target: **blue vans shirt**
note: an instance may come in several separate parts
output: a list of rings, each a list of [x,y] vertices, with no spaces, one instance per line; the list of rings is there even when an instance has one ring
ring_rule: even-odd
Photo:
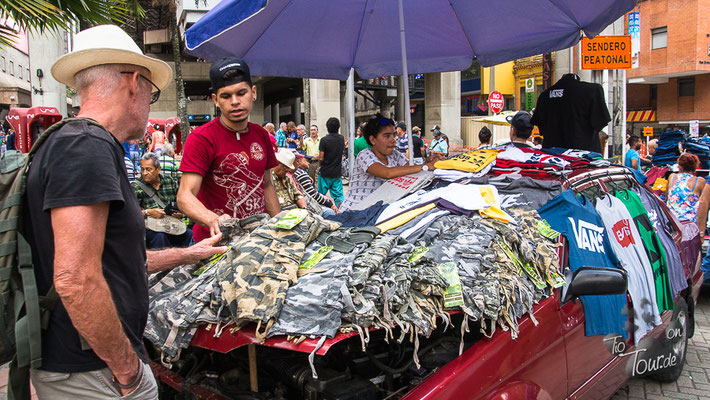
[[[577,197],[572,190],[566,190],[551,200],[538,210],[541,217],[547,220],[551,227],[565,236],[568,244],[568,253],[569,267],[573,272],[583,266],[611,268],[618,268],[618,261],[612,250],[603,224],[594,207],[589,200],[584,197]],[[598,335],[619,334],[628,339],[628,333],[625,329],[628,315],[623,312],[627,309],[626,294],[615,295],[585,296],[581,297],[585,313],[585,331],[587,336]]]

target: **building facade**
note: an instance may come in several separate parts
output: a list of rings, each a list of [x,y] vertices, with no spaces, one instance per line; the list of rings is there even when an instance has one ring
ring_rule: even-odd
[[[628,71],[628,82],[627,95],[629,112],[634,110],[633,133],[639,135],[644,126],[652,126],[659,130],[668,127],[677,127],[688,131],[689,121],[696,120],[700,121],[701,126],[710,124],[710,0],[651,0],[639,1],[633,12],[638,12],[639,30],[638,67]],[[628,28],[629,14],[626,18]]]
[[[31,90],[31,79],[29,49],[29,39],[26,34],[20,33],[12,47],[3,47],[0,56],[0,123],[4,123],[5,119],[10,107],[29,107],[32,105]]]

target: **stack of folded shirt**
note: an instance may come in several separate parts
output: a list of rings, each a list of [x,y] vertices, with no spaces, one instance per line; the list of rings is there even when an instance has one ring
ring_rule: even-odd
[[[682,131],[678,130],[674,131],[669,131],[663,132],[658,140],[658,144],[652,160],[652,166],[659,166],[672,165],[676,163],[680,153],[679,144],[685,143],[685,137]]]
[[[686,151],[697,156],[700,162],[699,169],[707,169],[710,165],[710,146],[706,143],[698,138],[687,138],[683,146]]]
[[[486,149],[470,151],[464,154],[459,155],[446,160],[435,162],[435,168],[439,169],[456,170],[473,173],[479,173],[496,161],[496,155],[498,154],[498,150]]]
[[[507,146],[505,150],[499,153],[493,171],[500,174],[511,173],[520,173],[521,175],[535,177],[548,175],[550,173],[565,170],[590,167],[590,160],[569,156],[562,154],[552,155],[537,149],[529,148],[518,148],[514,146]]]

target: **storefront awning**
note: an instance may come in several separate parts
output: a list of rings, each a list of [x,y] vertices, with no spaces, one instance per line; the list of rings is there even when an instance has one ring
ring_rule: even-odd
[[[638,110],[636,111],[627,111],[627,122],[651,122],[656,121],[656,110]]]

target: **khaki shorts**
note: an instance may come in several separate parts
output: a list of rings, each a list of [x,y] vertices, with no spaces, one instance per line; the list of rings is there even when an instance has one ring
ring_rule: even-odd
[[[126,396],[122,396],[118,387],[112,383],[112,373],[108,368],[92,371],[76,373],[62,373],[31,369],[31,380],[39,399],[63,400],[92,399],[130,399],[141,400],[145,399],[158,400],[157,383],[149,366],[143,362],[143,375],[137,388]]]

